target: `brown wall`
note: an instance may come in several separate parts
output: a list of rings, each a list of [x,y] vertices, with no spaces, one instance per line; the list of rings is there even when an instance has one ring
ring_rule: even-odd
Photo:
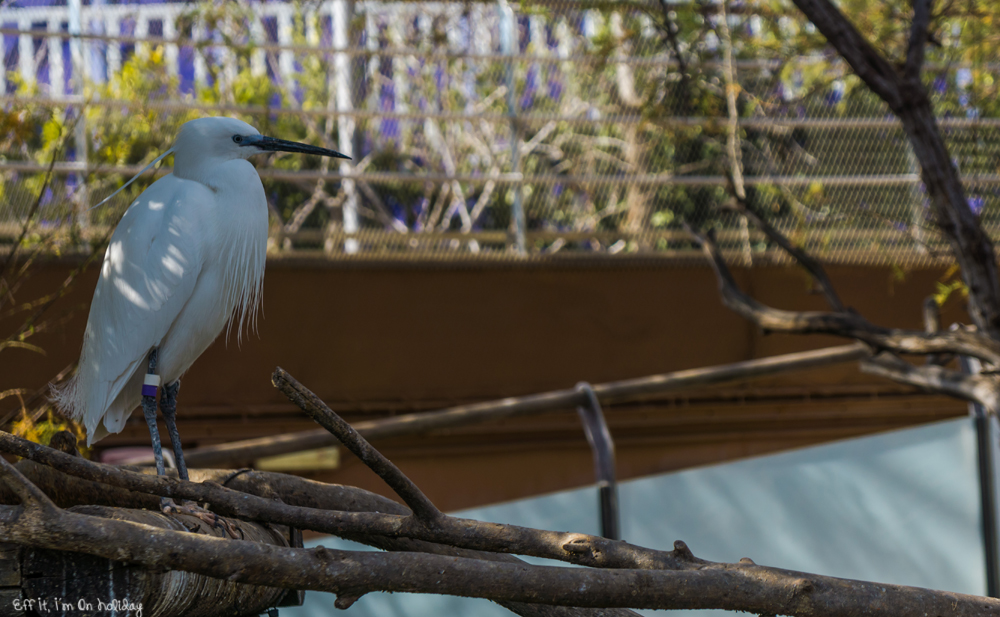
[[[270,385],[269,374],[280,365],[351,419],[568,387],[582,380],[599,382],[729,362],[842,343],[831,337],[764,336],[720,304],[713,275],[707,268],[678,265],[611,266],[595,265],[416,267],[411,264],[354,266],[321,262],[291,264],[273,260],[268,266],[259,336],[217,341],[195,364],[183,381],[179,426],[186,445],[200,445],[311,427]],[[626,477],[797,446],[964,413],[962,403],[910,394],[908,390],[862,375],[850,364],[662,398],[639,405],[620,405],[607,411],[618,446],[621,476]],[[592,469],[579,425],[571,413],[459,430],[438,436],[391,440],[381,446],[445,508],[468,506],[587,483]],[[897,282],[886,268],[832,267],[830,273],[846,302],[877,323],[919,329],[921,303],[942,273],[935,270],[916,270]],[[18,349],[0,352],[0,391],[17,387],[39,388],[79,353],[86,308],[63,328],[31,339],[46,349],[46,357]],[[793,268],[769,267],[734,272],[744,288],[763,302],[788,309],[823,309],[821,296],[808,293],[807,278]],[[69,266],[52,262],[40,268],[17,297],[22,301],[59,285]],[[379,488],[376,479],[347,459],[343,468],[322,478]],[[148,432],[138,416],[125,431],[100,445],[148,444]],[[96,269],[55,310],[88,303],[96,278]],[[945,324],[964,319],[957,305],[944,312]],[[16,407],[15,398],[0,401],[3,412]]]

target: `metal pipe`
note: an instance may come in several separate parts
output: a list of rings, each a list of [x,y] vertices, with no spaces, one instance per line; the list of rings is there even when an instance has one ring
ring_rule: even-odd
[[[334,66],[333,77],[330,85],[335,92],[335,110],[327,110],[331,117],[336,115],[338,124],[338,143],[340,151],[350,157],[355,155],[354,148],[356,123],[355,118],[347,113],[354,110],[352,93],[355,83],[350,57],[339,51],[348,48],[350,41],[350,21],[353,14],[353,3],[346,0],[334,0],[331,4],[331,14],[333,34],[333,47],[339,52],[334,54]],[[338,164],[345,198],[342,208],[342,228],[347,237],[343,242],[344,253],[353,254],[358,252],[359,246],[357,239],[352,236],[359,231],[358,207],[359,201],[354,180],[349,178],[355,164],[347,159]],[[324,249],[328,253],[333,252],[337,247],[327,238]]]
[[[126,100],[120,99],[87,99],[79,95],[56,97],[27,96],[12,94],[5,94],[0,97],[0,103],[19,105],[36,105],[42,107],[61,107],[85,104],[90,107],[171,111],[185,111],[189,110],[254,115],[292,115],[326,118],[331,112],[325,109],[276,108],[248,105],[213,105],[183,101]],[[893,118],[744,118],[739,121],[740,128],[802,128],[833,130],[846,128],[881,129],[901,128],[900,120]],[[472,119],[498,123],[510,121],[508,115],[493,113],[472,114],[461,112],[389,112],[355,109],[332,112],[337,116],[360,118],[411,120],[433,119],[466,122]],[[534,113],[519,115],[517,120],[523,125],[554,122],[578,125],[616,125],[648,122],[648,117],[632,113],[608,113],[596,118],[586,114],[571,115]],[[953,129],[994,128],[1000,125],[1000,118],[981,118],[941,118],[937,120],[940,127]],[[659,128],[680,128],[719,125],[718,117],[664,117],[656,119]]]
[[[353,56],[382,57],[417,57],[431,61],[444,60],[504,61],[508,58],[520,62],[560,64],[569,63],[602,65],[608,61],[604,55],[542,55],[518,53],[510,55],[502,53],[452,53],[430,52],[416,48],[392,47],[373,49],[367,47],[353,46],[343,49],[314,45],[274,43],[264,40],[242,43],[184,36],[147,36],[143,37],[98,33],[83,33],[78,37],[83,40],[124,44],[146,44],[154,46],[196,46],[206,48],[229,48],[322,55],[341,53]],[[680,65],[675,58],[665,55],[646,57],[626,57],[614,59],[617,64],[675,69]],[[75,37],[70,32],[50,31],[33,28],[1,27],[0,35],[16,37],[25,36],[62,40]],[[775,71],[788,63],[785,59],[743,59],[733,62],[737,69]],[[926,63],[926,68],[931,71],[970,68],[985,70],[1000,70],[1000,63]],[[48,11],[30,7],[22,10],[31,11],[33,21],[50,21],[64,14],[60,10],[57,17]],[[824,57],[802,56],[796,59],[799,65],[814,65],[828,60]],[[718,69],[724,64],[718,61],[703,61],[696,66],[703,69]],[[102,13],[107,13],[110,6],[100,6]],[[0,10],[1,17],[13,14]],[[493,0],[480,0],[487,3]],[[2,22],[8,21],[0,17]]]
[[[969,411],[974,421],[977,440],[977,458],[980,487],[981,513],[987,588],[987,597],[1000,597],[1000,548],[998,542],[998,517],[995,484],[995,462],[993,456],[993,433],[991,425],[991,418],[979,403],[969,403]],[[977,359],[960,355],[960,364],[963,373],[970,374],[979,373],[980,363]]]
[[[745,361],[726,365],[693,369],[591,386],[593,393],[603,403],[614,402],[687,388],[770,375],[790,370],[801,370],[862,359],[870,354],[866,346],[857,343],[847,345]],[[567,389],[453,407],[437,411],[413,413],[374,421],[359,422],[353,427],[368,440],[424,433],[434,430],[476,424],[488,420],[537,414],[578,406],[587,402],[586,395],[575,389]],[[206,467],[252,461],[262,457],[336,445],[339,441],[324,429],[312,430],[228,443],[194,449],[185,453],[189,467]]]
[[[621,540],[619,506],[617,490],[614,442],[602,411],[600,403],[590,384],[586,382],[579,382],[575,389],[584,396],[585,402],[576,408],[583,424],[584,431],[593,454],[596,480],[598,491],[602,536],[614,540]]]
[[[513,56],[519,49],[518,27],[512,10],[506,0],[499,0],[497,9],[500,17],[500,33],[502,53],[507,57],[505,64],[506,100],[510,129],[510,168],[512,175],[521,176],[520,150],[521,142],[518,115],[518,102],[515,95],[516,85]],[[516,182],[513,187],[513,199],[511,207],[511,227],[514,238],[514,245],[518,254],[526,254],[525,230],[526,226],[523,204],[523,182]]]
[[[504,173],[484,176],[440,173],[415,174],[396,172],[342,172],[314,170],[288,170],[264,167],[258,170],[261,177],[285,180],[358,180],[372,182],[404,182],[415,183],[456,181],[473,184],[555,184],[671,186],[724,186],[728,180],[722,176],[678,176],[668,173],[623,176],[605,175],[576,175]],[[865,175],[764,176],[744,176],[744,185],[764,185],[807,186],[818,181],[829,187],[842,186],[892,186],[915,185],[921,181],[918,174],[893,174]],[[81,162],[57,162],[53,167],[53,174],[70,174],[85,171],[89,173],[133,175],[144,168],[140,165],[106,166],[85,167]],[[33,172],[46,172],[49,165],[30,161],[1,161],[0,171]],[[970,185],[1000,184],[1000,174],[984,174],[963,178],[963,184]],[[162,167],[148,173],[158,175],[172,172],[172,167]]]

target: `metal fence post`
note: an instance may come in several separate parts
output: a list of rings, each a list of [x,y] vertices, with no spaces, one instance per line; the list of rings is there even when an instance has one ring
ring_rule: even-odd
[[[75,198],[75,211],[73,217],[76,223],[85,228],[89,222],[89,193],[87,189],[88,175],[86,113],[86,106],[84,90],[85,78],[85,65],[81,39],[82,29],[82,0],[68,0],[68,29],[71,36],[70,41],[71,72],[74,95],[80,101],[76,111],[78,115],[74,129],[74,142],[75,160],[79,165],[77,192]]]
[[[969,403],[970,416],[973,418],[977,437],[977,455],[979,476],[984,554],[986,562],[987,593],[988,597],[1000,597],[1000,543],[998,543],[998,533],[1000,526],[998,519],[996,485],[996,463],[993,454],[995,436],[993,427],[994,419],[979,403]],[[959,356],[961,371],[965,374],[978,374],[981,369],[980,360],[966,356]]]
[[[353,111],[352,88],[354,83],[351,56],[345,53],[335,53],[334,58],[333,85],[333,101],[335,110],[341,113],[338,117],[338,150],[347,156],[354,157],[354,137],[356,126],[355,119],[351,116],[342,114]],[[354,179],[343,178],[342,189],[346,195],[342,207],[342,224],[346,238],[344,242],[344,252],[350,254],[357,253],[359,249],[358,239],[354,236],[359,231],[358,214],[358,198]],[[353,3],[348,0],[333,0],[331,7],[333,46],[335,50],[344,50],[350,47],[350,25]],[[344,160],[340,164],[339,172],[343,175],[352,174],[353,162]],[[324,248],[329,253],[335,248],[332,240],[328,235]]]
[[[502,54],[508,57],[506,64],[507,105],[511,132],[511,172],[517,176],[521,176],[520,151],[520,131],[517,104],[515,93],[514,56],[519,52],[517,24],[512,10],[506,0],[498,0],[498,10],[500,21],[500,37]],[[523,182],[519,179],[513,186],[514,195],[512,207],[513,228],[516,250],[521,255],[526,254],[525,221],[523,206]]]

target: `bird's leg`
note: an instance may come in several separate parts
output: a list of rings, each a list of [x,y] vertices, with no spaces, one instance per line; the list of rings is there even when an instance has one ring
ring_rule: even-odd
[[[148,354],[148,370],[142,388],[142,404],[144,416],[150,432],[156,467],[158,476],[165,476],[165,469],[160,438],[157,425],[156,413],[157,405],[157,392],[160,381],[159,376],[156,372],[158,356],[158,348],[154,347]],[[166,513],[176,507],[172,499],[163,496],[160,501],[161,510]]]
[[[189,479],[188,472],[184,458],[179,432],[176,425],[176,404],[178,390],[180,385],[179,380],[173,382],[164,386],[160,401],[160,408],[166,423],[175,457],[178,470],[178,474],[181,479],[186,481]]]
[[[150,431],[156,466],[157,474],[161,476],[165,475],[165,471],[162,453],[162,448],[156,420],[156,397],[159,378],[156,372],[158,354],[158,350],[155,346],[148,354],[148,368],[147,375],[142,388],[142,404],[144,416]]]
[[[176,425],[176,400],[180,384],[178,379],[164,387],[160,400],[160,408],[166,423],[175,456],[179,478],[188,482],[189,476],[183,454],[179,432]],[[238,530],[228,521],[211,512],[200,507],[195,502],[186,502],[178,505],[171,500],[161,500],[161,507],[165,513],[174,512],[196,517],[214,527],[222,527],[231,537],[236,538]],[[241,531],[239,537],[243,536]]]

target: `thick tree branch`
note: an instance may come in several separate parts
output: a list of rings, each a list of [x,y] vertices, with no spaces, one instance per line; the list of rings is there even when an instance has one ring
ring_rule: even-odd
[[[924,59],[924,52],[929,30],[932,0],[913,0],[914,13],[903,72],[903,80],[919,82]]]
[[[338,606],[344,607],[370,591],[434,593],[479,597],[501,602],[567,606],[678,609],[709,608],[818,617],[844,617],[872,612],[889,605],[902,617],[932,614],[1000,616],[1000,601],[957,594],[831,578],[756,566],[747,559],[737,564],[718,564],[696,559],[683,543],[676,543],[674,552],[665,553],[582,535],[523,530],[528,533],[563,541],[562,552],[581,559],[566,560],[608,566],[635,564],[648,569],[627,568],[604,570],[528,566],[524,564],[417,553],[372,554],[322,549],[306,550],[206,537],[62,510],[50,503],[45,507],[0,507],[0,540],[36,547],[80,552],[155,568],[176,569],[239,582],[291,588],[329,591],[338,594]],[[115,469],[0,433],[0,441],[6,447],[76,471],[98,469],[105,477],[187,497],[192,490],[216,496],[231,492],[218,485],[201,485]],[[416,533],[440,533],[450,524],[458,541],[502,545],[505,532],[517,528],[441,517],[432,529],[414,517],[359,513],[319,512],[315,515],[367,514],[368,523],[378,519],[404,528],[411,520]],[[0,474],[23,498],[40,502],[48,500],[6,461],[1,461]],[[237,494],[243,502],[280,514],[288,505]],[[601,553],[617,551],[624,561],[609,560]]]
[[[427,523],[432,523],[444,516],[417,486],[354,429],[327,406],[313,393],[304,387],[285,371],[278,366],[272,376],[272,384],[317,422],[340,440],[342,444],[359,458],[391,487],[411,509],[416,517]]]
[[[910,384],[934,392],[941,393],[982,404],[990,413],[1000,412],[1000,379],[995,375],[970,375],[933,365],[916,366],[890,354],[883,354],[861,362],[861,369],[864,373],[885,377],[900,383]]]
[[[323,484],[288,475],[268,472],[220,470],[192,470],[192,478],[210,485],[221,483],[264,499],[246,499],[247,495],[238,495],[238,501],[250,501],[249,506],[285,503],[304,507],[362,512],[379,512],[396,515],[400,518],[409,516],[410,511],[397,502],[357,488]],[[33,483],[58,501],[62,507],[81,504],[100,504],[117,508],[142,508],[159,510],[159,497],[130,491],[89,480],[75,478],[30,460],[22,460],[15,466]],[[418,552],[520,564],[521,560],[510,554],[482,552],[402,537],[381,536],[368,533],[344,533],[344,538],[385,550]],[[620,608],[602,609],[552,606],[501,601],[497,603],[522,617],[637,617],[633,611]],[[16,494],[0,491],[0,503],[19,503]],[[29,450],[36,449],[44,457],[46,448],[24,441]],[[94,506],[88,505],[80,512],[88,514]],[[560,550],[557,542],[552,547]],[[144,473],[156,470],[143,469]],[[242,530],[248,528],[241,523]]]
[[[225,484],[253,495],[265,497],[269,501],[281,500],[291,505],[358,512],[380,512],[408,517],[410,511],[402,505],[387,498],[353,487],[323,484],[294,476],[270,472],[219,470],[191,470],[192,479]],[[158,510],[159,498],[65,475],[49,467],[24,459],[15,465],[29,480],[57,500],[60,507],[82,504],[100,504],[117,508],[141,508]],[[514,555],[476,551],[401,537],[391,537],[366,534],[344,534],[344,538],[384,550],[429,553],[447,556],[516,563],[524,563]],[[500,605],[522,617],[638,617],[632,610],[618,608],[604,609],[553,606],[500,601]],[[18,503],[15,494],[5,495],[0,490],[0,504]],[[85,513],[95,506],[87,505]],[[144,472],[156,472],[147,468]]]
[[[827,39],[872,91],[882,98],[900,119],[921,168],[921,174],[940,228],[948,240],[969,290],[969,313],[978,330],[1000,341],[1000,273],[991,240],[979,224],[979,219],[969,205],[957,171],[953,164],[937,124],[930,101],[919,77],[907,79],[895,70],[854,27],[830,0],[792,0],[795,4]],[[915,16],[906,65],[907,70],[919,70],[918,57],[922,55],[930,9],[930,0],[915,0],[914,8]]]
[[[798,7],[848,63],[854,71],[874,92],[894,109],[903,104],[902,98],[899,88],[899,76],[894,68],[857,30],[830,0],[793,0],[794,4]]]
[[[898,617],[946,614],[958,617],[1000,616],[1000,601],[988,598],[824,577],[757,566],[745,559],[738,564],[699,564],[696,570],[599,570],[534,566],[423,554],[361,553],[323,549],[296,549],[229,540],[155,528],[126,521],[100,518],[53,508],[48,511],[0,506],[0,540],[35,547],[75,551],[156,568],[182,570],[231,581],[337,593],[341,608],[371,591],[431,593],[487,598],[492,600],[572,606],[677,609],[717,609],[816,617],[845,617],[880,612],[888,605]],[[678,542],[675,553],[692,557],[686,546]]]
[[[559,533],[444,516],[430,527],[398,510],[391,514],[376,512],[347,512],[289,505],[280,501],[246,494],[211,483],[185,482],[173,477],[149,475],[89,461],[60,452],[0,431],[0,452],[26,457],[70,475],[134,491],[210,504],[220,514],[246,520],[269,522],[351,538],[363,536],[403,537],[467,549],[528,555],[601,568],[686,568],[693,562],[674,551],[660,551],[579,533]]]
[[[51,513],[57,509],[55,505],[49,497],[26,478],[5,459],[0,456],[0,479],[19,497],[24,508],[29,509],[41,510],[47,513]]]
[[[969,355],[994,363],[1000,356],[1000,342],[976,332],[960,330],[930,334],[923,332],[881,327],[870,323],[855,312],[822,312],[810,311],[798,312],[776,309],[762,304],[744,293],[733,278],[716,244],[710,235],[687,227],[688,231],[699,241],[717,276],[723,302],[730,308],[767,331],[804,334],[809,333],[830,334],[859,340],[878,350],[889,350],[903,354],[923,355],[949,352]]]

